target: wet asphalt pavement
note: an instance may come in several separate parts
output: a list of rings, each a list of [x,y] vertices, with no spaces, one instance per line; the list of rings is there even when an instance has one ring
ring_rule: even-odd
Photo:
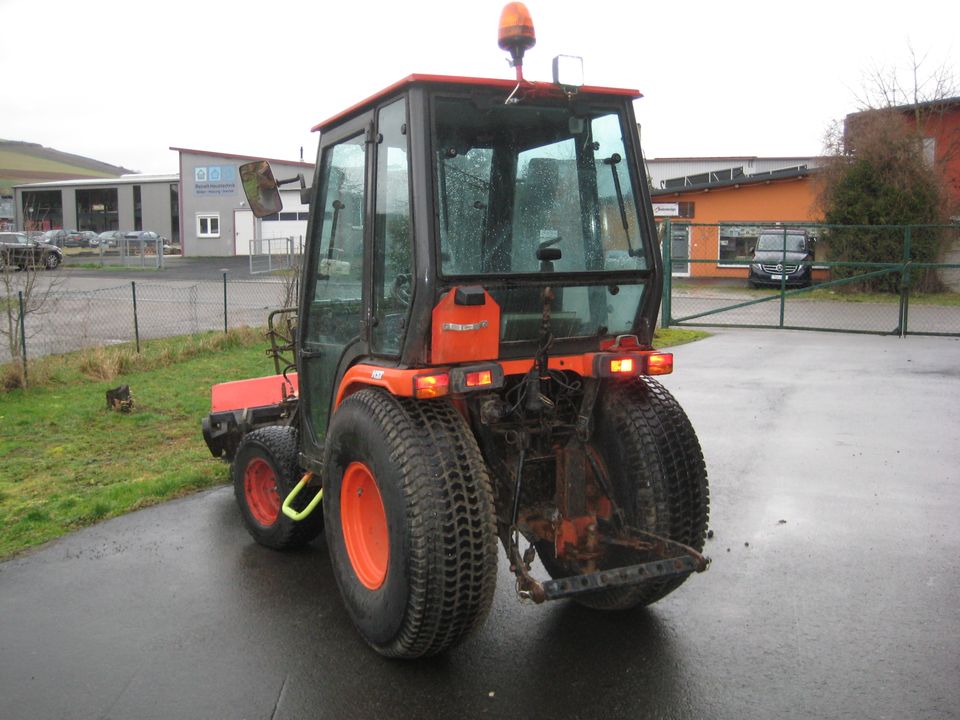
[[[88,528],[0,566],[0,717],[15,718],[712,718],[960,718],[960,340],[883,337],[737,329],[676,350],[677,373],[665,380],[699,430],[711,480],[712,567],[648,610],[602,615],[565,602],[535,606],[518,603],[503,560],[493,610],[481,633],[443,657],[413,663],[383,660],[361,642],[340,603],[322,539],[298,553],[279,554],[255,545],[241,526],[230,488],[224,487]]]

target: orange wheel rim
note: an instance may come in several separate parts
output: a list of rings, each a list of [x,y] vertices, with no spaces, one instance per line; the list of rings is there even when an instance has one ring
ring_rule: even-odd
[[[269,527],[275,523],[279,515],[281,503],[277,486],[277,478],[271,466],[264,460],[260,458],[254,458],[247,465],[244,472],[244,490],[249,510],[256,522],[265,527]]]
[[[353,462],[346,469],[343,476],[340,503],[341,523],[347,554],[354,572],[363,586],[370,590],[375,590],[381,587],[386,577],[389,560],[389,541],[387,521],[382,498],[373,475],[367,466],[360,462]]]

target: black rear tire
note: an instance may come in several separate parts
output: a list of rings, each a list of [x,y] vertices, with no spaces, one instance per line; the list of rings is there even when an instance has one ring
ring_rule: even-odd
[[[639,529],[665,536],[701,551],[705,542],[709,512],[709,494],[706,470],[699,441],[687,416],[668,390],[652,378],[644,377],[629,383],[605,383],[597,407],[596,426],[592,443],[608,473],[617,506],[624,511],[627,523]],[[682,585],[686,575],[576,596],[580,604],[597,609],[616,610],[654,603]],[[538,553],[544,566],[552,577],[567,577],[576,573],[555,558],[552,543],[537,543]]]
[[[298,437],[296,429],[288,426],[269,426],[252,431],[244,436],[239,445],[231,466],[235,495],[245,527],[257,542],[272,549],[283,550],[301,547],[317,537],[323,529],[323,514],[318,506],[305,520],[295,521],[283,514],[279,507],[302,477],[298,464]],[[295,510],[303,510],[316,495],[318,488],[303,488],[292,505]]]
[[[495,589],[497,562],[496,528],[492,486],[471,429],[450,402],[443,400],[420,401],[395,397],[379,389],[364,389],[348,397],[337,410],[330,424],[324,470],[324,504],[326,535],[335,575],[347,610],[363,638],[376,650],[387,657],[414,658],[437,654],[462,641],[485,620]],[[358,534],[359,499],[351,496],[378,494],[381,504]],[[355,547],[374,535],[382,541],[370,551],[375,560],[367,565]],[[356,482],[358,470],[366,484]]]

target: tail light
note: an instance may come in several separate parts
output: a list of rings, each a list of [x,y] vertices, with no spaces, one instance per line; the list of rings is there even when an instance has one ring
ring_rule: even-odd
[[[414,396],[419,399],[426,399],[446,396],[449,392],[450,378],[448,372],[434,374],[415,376],[414,383]]]
[[[672,353],[655,353],[647,356],[647,375],[660,375],[671,374],[673,370],[673,357]]]
[[[492,373],[488,370],[474,372],[465,374],[464,378],[466,387],[471,388],[489,386],[493,386]]]
[[[424,399],[440,397],[450,394],[460,394],[478,391],[497,389],[503,386],[504,376],[502,367],[494,362],[489,364],[457,367],[448,370],[419,375],[414,378],[414,396],[420,399]]]
[[[596,356],[595,365],[595,376],[609,378],[627,378],[645,375],[663,375],[672,373],[673,367],[673,353],[651,353],[647,354],[633,353],[626,355],[618,355],[602,353]]]
[[[464,393],[477,391],[497,389],[503,386],[504,380],[503,368],[497,363],[467,366],[450,369],[450,379],[451,393]]]

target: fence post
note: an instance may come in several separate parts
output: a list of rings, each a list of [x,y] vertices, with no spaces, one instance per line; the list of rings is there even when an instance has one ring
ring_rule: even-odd
[[[223,280],[223,298],[224,320],[224,333],[228,333],[228,316],[227,293],[227,274],[228,272],[225,268],[222,272]]]
[[[671,222],[668,218],[664,223],[664,237],[661,243],[661,252],[663,259],[663,275],[662,306],[661,327],[665,329],[670,328],[672,308],[671,306],[672,284],[672,237]]]
[[[27,353],[25,335],[25,308],[23,292],[18,290],[19,304],[19,314],[20,340],[22,360],[22,369],[23,387],[26,388],[28,383],[28,372]]]
[[[786,274],[786,269],[787,257],[786,255],[787,249],[786,245],[787,241],[787,226],[783,227],[783,236],[781,264],[782,268],[780,286],[779,328],[784,328],[785,310]]]
[[[136,288],[136,284],[135,281],[131,281],[133,306],[134,324],[135,336],[136,352],[140,354],[140,342],[139,333],[138,314]]]
[[[903,266],[901,272],[900,310],[899,335],[903,339],[907,333],[910,287],[911,279],[910,266],[912,251],[912,226],[905,226],[904,231]]]

